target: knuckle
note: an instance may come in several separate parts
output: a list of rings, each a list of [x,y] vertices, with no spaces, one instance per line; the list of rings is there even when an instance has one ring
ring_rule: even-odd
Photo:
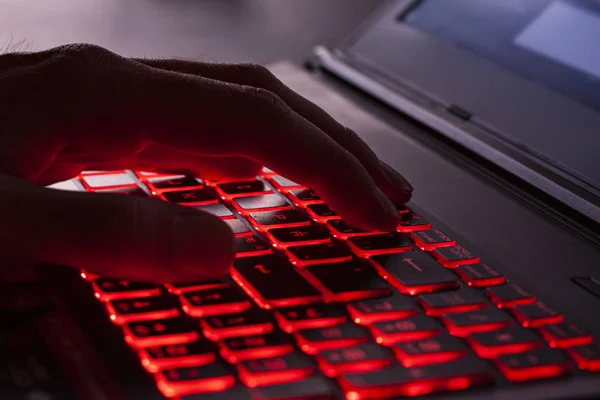
[[[85,43],[76,43],[59,46],[52,51],[57,59],[63,62],[69,63],[74,66],[89,67],[101,64],[105,60],[115,55],[111,52],[99,46]]]
[[[249,78],[254,82],[254,86],[260,87],[268,90],[272,92],[276,92],[284,85],[269,69],[262,65],[258,64],[241,64],[237,66],[239,67],[240,73]]]

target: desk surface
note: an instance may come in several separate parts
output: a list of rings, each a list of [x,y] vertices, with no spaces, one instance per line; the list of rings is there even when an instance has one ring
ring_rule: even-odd
[[[332,46],[338,43],[379,4],[381,0],[154,0],[64,0],[44,1],[22,0],[0,0],[0,47],[11,39],[25,41],[33,51],[67,43],[86,42],[100,45],[125,56],[186,57],[200,58],[210,61],[268,63],[283,59],[299,62],[305,58],[316,44]]]

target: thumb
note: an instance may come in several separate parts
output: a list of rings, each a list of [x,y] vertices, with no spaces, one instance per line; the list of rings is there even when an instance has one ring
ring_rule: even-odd
[[[47,264],[63,264],[82,269],[101,276],[135,281],[164,283],[215,279],[225,275],[232,261],[234,248],[232,232],[226,224],[210,214],[156,200],[115,194],[69,192],[43,188],[13,177],[0,174],[0,253],[15,261],[28,261]]]

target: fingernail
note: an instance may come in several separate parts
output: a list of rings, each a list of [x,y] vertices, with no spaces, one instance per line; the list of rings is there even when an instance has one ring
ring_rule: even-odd
[[[405,178],[384,162],[380,161],[380,167],[384,175],[398,188],[403,191],[410,192],[414,190],[412,186]]]

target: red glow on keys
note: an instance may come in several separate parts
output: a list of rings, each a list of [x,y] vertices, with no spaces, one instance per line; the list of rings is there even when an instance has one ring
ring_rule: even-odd
[[[474,311],[485,307],[485,304],[480,303],[476,304],[469,304],[453,306],[441,307],[431,307],[427,305],[423,302],[420,304],[426,309],[426,315],[430,316],[439,317],[447,313],[456,313]]]
[[[240,350],[232,350],[221,342],[219,342],[220,354],[226,361],[232,364],[235,364],[241,361],[256,359],[272,358],[282,356],[291,353],[294,349],[291,344],[283,344],[275,346],[252,348]],[[239,340],[243,340],[246,338],[242,338]]]
[[[433,364],[443,363],[455,360],[463,356],[464,353],[456,352],[446,352],[431,354],[409,355],[404,353],[398,348],[394,348],[394,352],[395,352],[399,360],[404,366],[408,368],[418,366]]]
[[[331,340],[323,342],[312,343],[304,338],[296,332],[294,335],[301,350],[307,354],[312,355],[317,355],[320,351],[355,346],[364,343],[369,339],[365,338],[343,338],[335,340]]]
[[[129,329],[125,325],[123,328],[125,332],[125,340],[132,348],[139,349],[147,347],[164,346],[182,344],[194,341],[199,339],[197,332],[191,332],[162,336],[140,338],[130,333]]]
[[[262,386],[267,386],[300,380],[312,375],[312,370],[307,371],[305,370],[299,370],[279,371],[276,373],[268,373],[263,375],[250,373],[246,370],[241,369],[239,373],[240,380],[247,386],[251,388]]]
[[[263,323],[245,326],[239,326],[227,328],[215,329],[209,325],[206,321],[202,320],[201,319],[200,324],[202,328],[202,332],[206,338],[212,341],[218,341],[226,338],[242,336],[258,335],[268,333],[272,331],[273,327],[271,323]]]
[[[346,317],[342,315],[334,317],[329,317],[325,316],[321,318],[310,319],[295,321],[291,321],[287,319],[278,311],[275,314],[275,318],[279,325],[282,330],[287,333],[292,333],[298,330],[304,329],[323,328],[330,327],[342,323],[346,321]]]
[[[85,280],[89,281],[93,281],[93,280],[98,278],[100,276],[95,275],[83,270],[81,270],[80,276]]]
[[[490,323],[483,323],[478,325],[466,326],[456,326],[448,323],[448,332],[454,336],[461,337],[466,337],[472,334],[477,333],[488,332],[501,329],[509,325],[509,323],[505,322],[494,322]]]
[[[144,290],[129,291],[117,292],[102,292],[97,286],[95,282],[91,283],[94,288],[95,293],[94,294],[97,299],[103,302],[106,302],[114,300],[135,298],[150,297],[160,294],[161,290],[160,288],[156,288]]]
[[[155,375],[157,386],[161,393],[167,398],[171,398],[188,395],[204,393],[212,393],[225,391],[235,385],[235,378],[232,376],[225,376],[202,379],[192,381],[178,382],[172,382],[167,380],[161,373]]]
[[[175,317],[179,315],[179,311],[176,309],[167,310],[155,311],[144,313],[124,315],[117,312],[112,305],[113,304],[107,303],[107,310],[109,314],[109,318],[114,324],[118,325],[122,325],[126,323],[135,321],[154,320],[158,320]]]
[[[519,382],[538,379],[544,379],[562,375],[569,370],[568,365],[549,365],[533,366],[526,369],[514,369],[504,364],[499,364],[498,367],[505,377],[512,382]]]
[[[153,359],[148,353],[146,349],[141,349],[138,353],[143,367],[150,373],[156,373],[161,370],[175,368],[190,367],[209,364],[216,360],[216,356],[214,353],[190,356],[183,356],[175,358],[159,359]]]
[[[475,342],[470,342],[473,349],[479,357],[489,359],[493,359],[498,357],[502,355],[519,353],[531,350],[537,347],[539,345],[535,343],[519,343],[507,344],[499,346],[487,347]]]
[[[360,362],[337,365],[333,365],[329,363],[321,357],[318,357],[318,366],[325,375],[331,378],[347,373],[357,373],[375,371],[386,367],[390,365],[392,361],[383,359],[377,360],[365,360]]]

